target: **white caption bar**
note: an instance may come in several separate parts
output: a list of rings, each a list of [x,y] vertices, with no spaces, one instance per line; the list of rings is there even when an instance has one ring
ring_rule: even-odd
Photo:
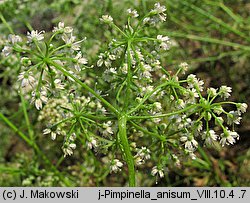
[[[202,188],[194,187],[181,187],[177,188],[172,187],[146,188],[138,187],[134,188],[122,187],[112,187],[114,188],[103,187],[99,188],[95,187],[90,188],[88,187],[69,188],[51,187],[46,188],[34,187],[20,188],[22,187],[0,187],[0,203],[9,202],[14,202],[37,203],[41,202],[46,203],[60,201],[60,203],[87,202],[98,202],[102,203],[119,202],[144,202],[142,203],[151,202],[169,202],[173,203],[177,202],[214,202],[233,202],[237,201],[237,203],[250,202],[250,187],[236,187],[232,188],[216,187],[211,188],[207,187]]]

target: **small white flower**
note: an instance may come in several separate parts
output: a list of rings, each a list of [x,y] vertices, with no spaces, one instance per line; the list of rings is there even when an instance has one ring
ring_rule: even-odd
[[[159,14],[165,12],[166,10],[165,6],[161,6],[159,2],[158,2],[154,4],[154,9],[152,10]]]
[[[111,65],[111,60],[115,60],[116,57],[115,56],[110,54],[107,52],[103,53],[100,53],[99,57],[98,55],[99,60],[97,62],[97,66],[100,67],[104,64],[106,67],[110,67]]]
[[[70,36],[69,36],[65,34],[62,35],[62,39],[65,43],[66,44],[70,46],[72,50],[77,51],[79,51],[81,46],[80,45],[86,38],[83,39],[79,41],[75,42],[76,38],[76,37],[72,35],[72,34],[71,32]]]
[[[160,102],[154,102],[153,105],[156,111],[161,111],[162,110],[162,106]]]
[[[197,92],[195,88],[189,89],[191,90],[187,89],[186,93],[185,91],[184,94],[188,101],[186,102],[191,103],[195,103],[197,97],[198,98],[199,98],[199,94]]]
[[[111,161],[111,165],[110,168],[111,172],[113,172],[118,173],[116,172],[121,171],[121,167],[123,166],[123,163],[117,159],[113,159],[115,160]]]
[[[36,108],[37,108],[37,110],[43,109],[42,108],[42,103],[47,103],[48,100],[46,91],[44,90],[43,89],[40,93],[32,92],[32,96],[31,103],[34,103]]]
[[[63,148],[64,156],[65,158],[68,154],[70,157],[73,153],[73,150],[70,148]]]
[[[225,144],[227,145],[231,145],[229,144],[233,145],[236,141],[236,139],[239,140],[239,136],[237,132],[233,131],[231,131],[226,128],[222,134],[221,135],[222,138],[221,138],[220,142],[223,148]]]
[[[211,96],[212,97],[216,96],[217,92],[217,89],[210,87],[212,88],[208,88],[207,90],[207,94]]]
[[[44,135],[49,134],[51,133],[51,129],[46,128],[46,129],[43,130],[43,133]]]
[[[102,18],[101,16],[100,21],[105,23],[109,24],[113,22],[113,18],[111,16],[107,15],[102,15]]]
[[[203,91],[203,87],[204,83],[203,81],[195,77],[197,76],[193,74],[190,74],[187,78],[188,88],[192,89],[193,88],[197,89],[196,88],[200,91]]]
[[[138,150],[137,155],[136,153],[135,157],[139,157],[143,160],[147,160],[150,159],[151,155],[150,157],[150,150],[145,147],[142,147],[142,148]]]
[[[64,88],[64,84],[61,83],[63,82],[59,79],[55,79],[54,81],[55,87],[56,89],[60,89],[63,90]]]
[[[32,73],[25,72],[21,72],[18,76],[18,81],[21,81],[21,87],[23,88],[27,88],[25,87],[29,88],[27,86],[33,87],[35,82],[35,78],[30,74]]]
[[[174,161],[176,166],[179,167],[181,165],[180,162],[179,158],[174,154],[172,155],[173,161]]]
[[[76,148],[76,144],[74,143],[73,143],[76,138],[76,134],[74,132],[73,134],[69,136],[69,138],[65,142],[62,148],[62,149],[64,153],[64,157],[68,156],[67,155],[71,156],[73,154],[73,150]]]
[[[143,19],[143,23],[146,24],[149,22],[150,22],[150,17],[147,17]]]
[[[109,121],[105,123],[104,122],[102,126],[104,129],[102,133],[104,133],[102,134],[106,136],[109,135],[114,134],[114,133],[111,126],[112,126],[112,122],[110,121]]]
[[[19,43],[17,42],[22,42],[22,38],[20,36],[11,34],[8,36],[8,41],[12,44]]]
[[[164,177],[164,173],[163,169],[160,169],[156,166],[155,165],[152,169],[151,174],[154,176],[159,175],[160,178],[163,178]]]
[[[162,48],[164,50],[169,50],[171,43],[170,38],[168,36],[164,36],[164,37],[161,35],[159,35],[158,34],[157,39],[160,43],[160,48]]]
[[[155,3],[153,11],[152,9],[151,12],[153,14],[157,14],[161,22],[162,21],[166,21],[166,14],[164,13],[166,10],[165,6],[161,6],[160,3]]]
[[[184,135],[186,136],[182,136],[180,139],[181,142],[185,142],[185,149],[187,149],[189,151],[194,151],[198,146],[198,142],[192,137],[194,136],[188,135]]]
[[[136,166],[140,166],[144,164],[145,162],[145,160],[140,157],[136,157],[135,160],[135,164]]]
[[[5,56],[9,56],[12,52],[12,50],[13,50],[11,46],[6,46],[8,45],[4,46],[3,50],[2,48],[2,52]]]
[[[76,148],[76,144],[74,143],[70,143],[69,146],[70,148],[75,149]]]
[[[222,98],[227,99],[229,96],[230,98],[230,93],[232,92],[232,88],[227,86],[221,86],[219,90],[219,94]]]
[[[189,66],[186,62],[182,62],[179,66],[181,69],[181,73],[186,74],[184,73],[188,70]]]
[[[132,17],[135,18],[139,16],[138,12],[136,10],[132,10],[130,7],[129,9],[127,9],[128,14]]]
[[[89,63],[88,62],[88,60],[86,58],[82,57],[82,53],[80,52],[79,51],[74,59],[74,64],[75,62],[74,67],[77,71],[80,71],[81,70],[80,65],[85,64]]]
[[[91,136],[87,144],[88,149],[96,148],[98,145],[97,144],[97,140],[92,137]]]
[[[224,108],[223,110],[222,106],[215,106],[214,108],[213,106],[213,111],[218,115],[220,115],[223,111],[224,113]]]
[[[238,111],[230,111],[227,115],[227,123],[228,125],[232,125],[234,123],[238,125],[240,124],[240,120],[243,118],[239,116]]]
[[[44,35],[45,31],[41,31],[39,32],[36,30],[32,30],[31,32],[27,32],[28,43],[29,42],[33,42],[34,40],[36,41],[40,41],[44,39]]]
[[[65,27],[64,22],[59,22],[57,27],[53,27],[55,28],[51,31],[54,32],[63,32],[68,34],[73,32],[73,28],[71,27]]]
[[[56,139],[57,134],[55,132],[51,132],[51,139],[54,140]]]
[[[237,110],[239,115],[241,115],[241,113],[245,113],[248,106],[246,103],[239,103],[235,106],[237,106]]]
[[[204,132],[202,135],[202,139],[206,140],[205,141],[205,144],[209,146],[210,145],[212,145],[213,141],[216,141],[218,137],[218,136],[215,132],[214,130],[209,130],[208,132]]]

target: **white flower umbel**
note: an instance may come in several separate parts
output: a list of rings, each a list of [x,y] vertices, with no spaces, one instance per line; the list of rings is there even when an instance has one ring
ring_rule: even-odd
[[[157,39],[160,43],[160,48],[164,50],[169,50],[170,48],[171,42],[169,37],[167,36],[158,35],[157,38]]]
[[[97,145],[97,140],[92,137],[90,137],[88,142],[87,143],[87,148],[90,149],[95,148],[99,145]]]
[[[103,126],[103,131],[102,132],[104,136],[110,135],[114,134],[114,133],[111,126],[112,126],[112,121],[107,121],[109,122],[103,123],[102,128]]]
[[[71,156],[73,154],[73,150],[76,148],[76,144],[72,143],[71,143],[67,145],[64,145],[62,149],[63,149],[64,157],[68,156],[67,155]]]
[[[113,18],[111,16],[107,15],[102,15],[102,18],[101,16],[100,21],[105,23],[109,24],[113,22]]]
[[[188,88],[192,89],[193,88],[194,88],[200,91],[203,91],[203,88],[204,82],[196,77],[197,76],[193,74],[189,74],[191,75],[188,75],[187,80],[188,84]]]
[[[32,30],[31,32],[27,32],[27,36],[28,42],[33,42],[34,40],[37,41],[42,41],[44,39],[44,35],[45,31],[41,31],[39,32],[36,30]]]
[[[145,147],[140,147],[142,148],[137,150],[137,155],[136,153],[135,158],[138,157],[142,159],[142,160],[146,160],[150,159],[151,155],[150,157],[150,150]]]
[[[227,86],[221,86],[219,90],[219,95],[224,99],[226,99],[230,97],[230,93],[232,92],[232,88]]]
[[[182,136],[180,139],[181,142],[184,142],[185,148],[186,149],[189,151],[195,151],[198,146],[198,142],[195,140],[193,136],[188,134],[189,135]]]
[[[73,28],[71,27],[67,27],[69,26],[65,27],[64,22],[59,22],[57,27],[53,27],[55,28],[51,31],[54,32],[60,32],[69,34],[73,32]]]
[[[160,3],[155,3],[154,5],[154,9],[150,11],[152,12],[149,12],[154,15],[156,14],[159,17],[160,21],[166,21],[166,14],[164,12],[166,11],[166,7],[165,6],[161,6]]]
[[[76,37],[72,35],[72,33],[69,34],[71,35],[64,34],[62,35],[62,39],[65,43],[66,44],[73,50],[75,51],[79,51],[81,46],[81,44],[85,39],[86,41],[86,38],[82,39],[83,40],[77,41],[75,43]]]
[[[127,11],[129,15],[130,16],[134,18],[137,18],[139,15],[137,11],[136,10],[132,10],[130,7],[128,10],[127,8]]]
[[[121,171],[121,167],[123,166],[123,163],[117,159],[115,159],[111,161],[110,169],[112,173],[113,172],[118,173],[116,172]]]
[[[207,90],[207,94],[211,97],[217,96],[216,95],[217,93],[217,89],[210,87],[212,88],[208,88]]]
[[[183,63],[179,64],[179,65],[180,70],[181,68],[180,73],[186,74],[184,73],[189,69],[189,65],[185,62],[181,62]]]
[[[245,113],[248,106],[246,103],[239,103],[235,106],[237,107],[238,114],[241,115],[241,113]]]
[[[82,70],[81,69],[81,65],[89,63],[88,62],[88,60],[86,58],[82,57],[82,53],[80,52],[78,52],[73,61],[74,63],[74,68],[78,71]]]
[[[210,130],[206,132],[203,132],[202,137],[203,140],[205,140],[205,145],[210,146],[214,143],[213,142],[217,140],[218,139],[218,135],[216,134],[214,130]]]
[[[27,89],[29,89],[29,87],[33,87],[35,82],[35,78],[32,75],[32,73],[29,73],[26,71],[21,72],[18,76],[18,81],[21,81],[21,87]]]
[[[239,125],[242,118],[238,113],[238,111],[229,111],[231,112],[227,113],[227,123],[228,125],[232,125],[233,123]]]
[[[32,92],[32,96],[31,103],[34,103],[36,108],[38,109],[36,110],[41,110],[42,108],[42,103],[47,103],[48,99],[47,96],[47,92],[44,90],[40,91],[42,92],[35,92],[37,91]]]

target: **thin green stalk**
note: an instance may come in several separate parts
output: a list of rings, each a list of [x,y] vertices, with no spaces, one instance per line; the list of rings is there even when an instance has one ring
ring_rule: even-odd
[[[116,24],[112,23],[111,22],[111,26],[121,33],[126,39],[127,37],[126,33],[123,32]]]
[[[3,15],[2,14],[1,12],[0,14],[0,18],[3,23],[7,28],[11,34],[14,34],[14,32],[10,25],[8,23],[5,19]]]
[[[127,84],[126,88],[125,101],[125,110],[129,109],[128,108],[129,102],[130,100],[131,90],[132,76],[131,67],[132,69],[131,54],[130,52],[131,48],[131,41],[128,41],[126,52],[127,54],[127,63],[128,67],[127,74],[127,80],[126,78]]]
[[[240,44],[227,41],[225,41],[208,37],[203,37],[189,34],[185,33],[175,32],[167,32],[165,33],[171,37],[175,37],[184,38],[188,39],[201,41],[211,43],[218,44],[226,46],[235,47],[233,48],[241,49],[246,51],[250,51],[250,47]]]
[[[28,145],[32,146],[33,144],[31,140],[16,127],[11,121],[0,112],[0,119],[2,119],[13,131],[19,135],[19,137],[21,137]]]
[[[206,3],[213,6],[217,6],[221,8],[223,10],[234,20],[238,23],[243,23],[244,21],[244,19],[240,17],[240,16],[236,14],[222,2],[218,2],[210,1],[211,0],[207,1],[207,0],[204,2]]]
[[[119,140],[121,141],[121,145],[122,149],[121,149],[124,153],[125,157],[124,157],[126,161],[128,168],[129,182],[129,186],[131,187],[135,187],[136,184],[135,179],[135,172],[134,159],[131,152],[129,143],[128,141],[126,127],[127,129],[127,118],[125,115],[121,115],[118,120],[118,124],[119,132],[118,131]]]
[[[47,62],[63,73],[64,75],[69,77],[71,78],[80,85],[86,90],[92,94],[98,99],[105,105],[114,113],[117,115],[119,114],[119,111],[111,104],[101,96],[97,93],[94,90],[84,83],[79,79],[77,78],[66,70],[61,66],[53,61],[49,59],[48,60]]]
[[[162,136],[157,133],[151,132],[142,127],[138,125],[134,122],[130,120],[129,122],[136,128],[142,132],[149,135],[153,136],[161,140],[162,141],[166,141],[166,138]]]
[[[205,16],[214,22],[220,25],[230,31],[247,40],[248,41],[250,41],[250,38],[245,35],[246,34],[236,29],[230,25],[229,25],[220,19],[214,16],[208,12],[192,4],[191,4],[184,0],[180,1],[180,3],[184,5]]]
[[[129,116],[128,118],[129,120],[138,119],[147,119],[160,118],[174,115],[182,113],[187,111],[195,107],[197,105],[191,105],[187,107],[178,111],[173,112],[164,114],[155,115],[151,115],[137,116]]]
[[[22,107],[23,111],[26,124],[26,125],[28,129],[28,133],[31,141],[34,142],[34,135],[32,127],[31,127],[28,115],[26,106],[25,101],[23,97],[22,89],[20,89],[20,95]]]

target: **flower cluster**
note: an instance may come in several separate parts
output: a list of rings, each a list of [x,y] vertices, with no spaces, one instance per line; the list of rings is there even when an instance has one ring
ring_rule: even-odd
[[[186,78],[183,74],[189,70],[189,65],[185,62],[181,63],[175,71],[171,71],[161,65],[159,59],[162,52],[168,51],[171,47],[170,37],[161,35],[151,36],[143,29],[148,24],[153,26],[166,20],[166,7],[156,3],[151,11],[142,18],[136,10],[128,9],[128,24],[122,28],[116,25],[112,17],[104,14],[99,20],[116,30],[114,38],[108,45],[107,49],[99,53],[98,58],[94,65],[87,67],[88,61],[81,50],[81,45],[84,40],[77,41],[76,36],[73,35],[73,28],[65,26],[61,21],[54,29],[48,40],[44,31],[33,30],[27,33],[26,39],[16,35],[10,35],[7,43],[2,52],[7,56],[16,53],[20,53],[21,68],[18,78],[21,88],[35,106],[40,111],[38,121],[43,122],[46,127],[43,132],[45,136],[50,135],[53,141],[62,136],[63,140],[62,150],[65,156],[72,155],[79,145],[83,145],[85,150],[93,150],[109,158],[110,162],[110,172],[121,172],[124,162],[113,157],[123,157],[128,165],[128,170],[132,175],[135,167],[142,167],[154,157],[154,166],[150,172],[154,176],[164,178],[164,169],[173,163],[177,167],[181,166],[182,157],[190,156],[192,160],[196,158],[196,149],[201,145],[212,146],[216,141],[222,146],[234,144],[240,137],[233,126],[240,124],[242,114],[246,112],[247,104],[228,101],[233,88],[222,85],[218,88],[205,88],[203,81],[193,74],[189,74]],[[90,68],[95,69],[89,76]],[[137,149],[137,144],[142,147]]]

